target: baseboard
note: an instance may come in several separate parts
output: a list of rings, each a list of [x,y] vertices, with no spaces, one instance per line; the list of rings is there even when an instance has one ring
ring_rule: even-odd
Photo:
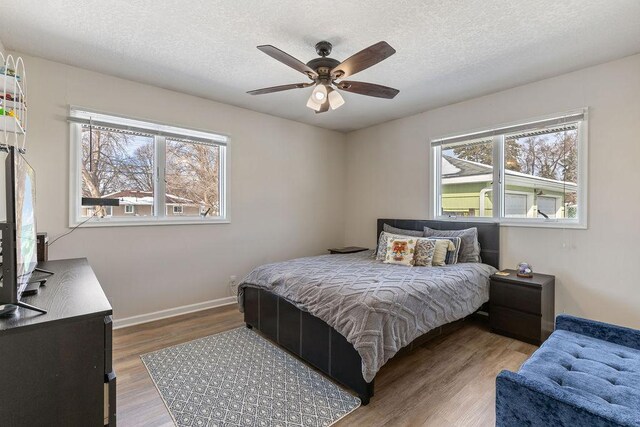
[[[233,304],[237,302],[237,297],[226,297],[218,299],[172,308],[144,314],[113,320],[113,328],[117,329],[140,324],[154,321],[176,316],[227,305]]]

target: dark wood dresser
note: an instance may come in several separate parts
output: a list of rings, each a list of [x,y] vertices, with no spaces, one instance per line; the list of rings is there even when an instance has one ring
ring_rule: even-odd
[[[492,275],[490,283],[490,325],[493,332],[534,344],[539,345],[553,332],[555,312],[555,276],[535,273],[532,278],[524,278],[518,277],[515,270],[502,270],[510,274],[506,276]]]
[[[116,426],[115,374],[112,365],[112,309],[94,273],[86,259],[69,259],[39,263],[37,267],[55,272],[36,295],[24,298],[24,302],[47,310],[48,314],[40,314],[20,308],[12,316],[0,317],[0,424],[13,427],[24,426]],[[36,271],[34,278],[46,277]]]

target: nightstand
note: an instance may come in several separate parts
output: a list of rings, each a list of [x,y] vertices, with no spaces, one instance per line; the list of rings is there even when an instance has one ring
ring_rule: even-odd
[[[535,273],[532,278],[524,278],[518,277],[515,270],[501,270],[510,274],[506,276],[500,276],[495,274],[490,277],[490,310],[489,319],[492,332],[518,339],[529,343],[540,345],[553,332],[555,311],[555,276]]]
[[[360,247],[348,246],[350,247],[336,248],[332,248],[327,250],[332,254],[348,254],[366,251],[368,250],[368,248]]]

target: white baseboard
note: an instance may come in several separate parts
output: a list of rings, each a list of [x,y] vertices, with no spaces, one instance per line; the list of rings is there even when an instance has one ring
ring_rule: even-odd
[[[178,307],[177,307],[139,315],[113,320],[113,328],[117,329],[140,324],[176,316],[227,305],[233,304],[237,302],[237,297],[227,297]]]

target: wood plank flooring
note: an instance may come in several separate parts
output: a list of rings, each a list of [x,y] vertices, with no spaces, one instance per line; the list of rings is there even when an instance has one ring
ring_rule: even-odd
[[[470,320],[460,329],[447,336],[437,338],[408,353],[391,360],[381,369],[376,378],[375,395],[370,404],[359,408],[339,422],[337,426],[494,426],[495,375],[502,369],[516,370],[537,347],[491,333],[483,320]],[[233,305],[125,328],[114,331],[113,357],[117,376],[117,418],[119,426],[173,426],[171,418],[139,357],[142,354],[234,328],[243,325],[241,312]]]

